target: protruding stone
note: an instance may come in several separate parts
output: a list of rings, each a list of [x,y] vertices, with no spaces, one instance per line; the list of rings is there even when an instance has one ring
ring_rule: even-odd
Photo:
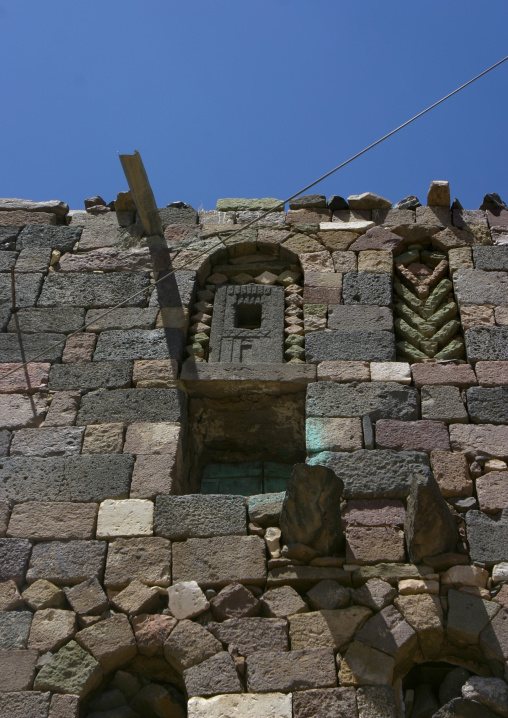
[[[101,665],[105,673],[125,663],[137,653],[136,642],[129,621],[125,615],[116,615],[89,627],[84,629],[76,634],[76,641],[91,654]]]
[[[212,612],[216,620],[223,621],[230,619],[238,619],[257,615],[261,607],[260,601],[253,595],[253,593],[241,584],[234,582],[221,590],[210,602]]]
[[[295,589],[290,586],[280,586],[282,587],[272,589],[265,592],[261,598],[264,614],[270,617],[286,618],[290,615],[307,612],[309,610],[307,605]]]
[[[427,206],[432,207],[450,207],[450,190],[448,181],[432,181],[427,196]]]
[[[74,641],[70,641],[51,657],[48,663],[44,665],[37,675],[34,686],[34,690],[48,690],[63,693],[75,694],[82,697],[99,685],[102,677],[102,671],[99,663]]]
[[[221,643],[205,628],[197,623],[184,619],[178,623],[164,643],[164,654],[167,661],[180,673],[187,669],[204,661],[222,650]]]
[[[168,597],[168,607],[171,612],[178,620],[194,618],[208,609],[210,605],[203,592],[199,587],[196,581],[183,581],[185,582],[175,583],[167,589]]]
[[[287,651],[289,647],[286,621],[276,618],[247,617],[239,619],[229,619],[220,623],[209,623],[208,628],[222,644],[227,644],[230,650],[234,647],[242,657],[265,651]]]
[[[349,646],[341,662],[339,673],[339,681],[341,686],[356,686],[373,685],[377,686],[390,684],[392,680],[394,665],[394,659],[387,654],[365,645],[359,641],[353,641]]]
[[[65,588],[65,595],[72,608],[79,614],[95,615],[99,615],[108,608],[108,602],[107,598],[96,576],[70,588]]]
[[[347,198],[347,202],[350,209],[354,209],[363,210],[391,208],[392,204],[390,201],[372,192],[366,192],[356,195],[351,195]]]
[[[76,614],[72,611],[63,610],[48,608],[36,612],[31,625],[28,648],[36,650],[40,653],[55,652],[71,638],[75,634],[76,628]]]
[[[49,608],[64,608],[65,604],[65,596],[62,590],[50,582],[44,579],[39,579],[24,590],[22,596],[24,601],[32,610],[37,611]]]

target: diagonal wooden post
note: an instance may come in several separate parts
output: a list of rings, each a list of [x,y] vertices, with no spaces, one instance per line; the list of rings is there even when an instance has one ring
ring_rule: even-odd
[[[140,154],[136,149],[133,155],[124,154],[119,156],[133,199],[147,235],[163,237],[164,233],[154,196]]]

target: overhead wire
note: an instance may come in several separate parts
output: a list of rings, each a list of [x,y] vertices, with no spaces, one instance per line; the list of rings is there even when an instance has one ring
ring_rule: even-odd
[[[275,205],[228,235],[227,240],[231,239],[250,227],[259,222],[270,214],[281,209],[288,203],[297,197],[315,186],[403,129],[424,115],[484,76],[508,60],[508,56],[505,57],[443,97],[363,149],[284,200]],[[12,369],[0,377],[0,381],[36,361],[67,341],[71,337],[85,330],[93,323],[97,322],[111,313],[147,291],[146,287],[136,292],[73,332],[65,336],[65,338],[55,343],[27,361]],[[176,271],[180,271],[192,264],[215,249],[224,245],[221,238],[217,243],[207,248],[199,254],[194,256],[182,265],[167,271],[153,283],[153,287],[165,280]]]

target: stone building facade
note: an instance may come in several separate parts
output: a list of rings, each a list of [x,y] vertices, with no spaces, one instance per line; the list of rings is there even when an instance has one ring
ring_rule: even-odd
[[[372,193],[343,198],[309,195],[261,218],[278,200],[222,199],[215,210],[198,212],[181,202],[160,210],[165,238],[145,237],[129,193],[120,193],[113,208],[98,202],[84,211],[70,211],[64,203],[0,200],[0,714],[9,718],[202,718],[405,718],[508,715],[508,209],[496,195],[486,195],[480,210],[464,210],[450,195],[447,182],[434,182],[424,207],[412,196],[396,205]]]

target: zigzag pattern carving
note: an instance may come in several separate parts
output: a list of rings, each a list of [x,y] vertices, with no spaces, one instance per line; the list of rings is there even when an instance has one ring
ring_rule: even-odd
[[[438,252],[408,252],[396,259],[396,271],[398,278],[394,281],[396,318],[394,323],[397,340],[397,350],[399,355],[413,362],[419,362],[431,359],[443,360],[464,358],[464,343],[462,337],[457,336],[460,329],[460,322],[456,319],[458,308],[453,298],[452,283],[446,276],[448,272],[448,262],[445,256]]]

